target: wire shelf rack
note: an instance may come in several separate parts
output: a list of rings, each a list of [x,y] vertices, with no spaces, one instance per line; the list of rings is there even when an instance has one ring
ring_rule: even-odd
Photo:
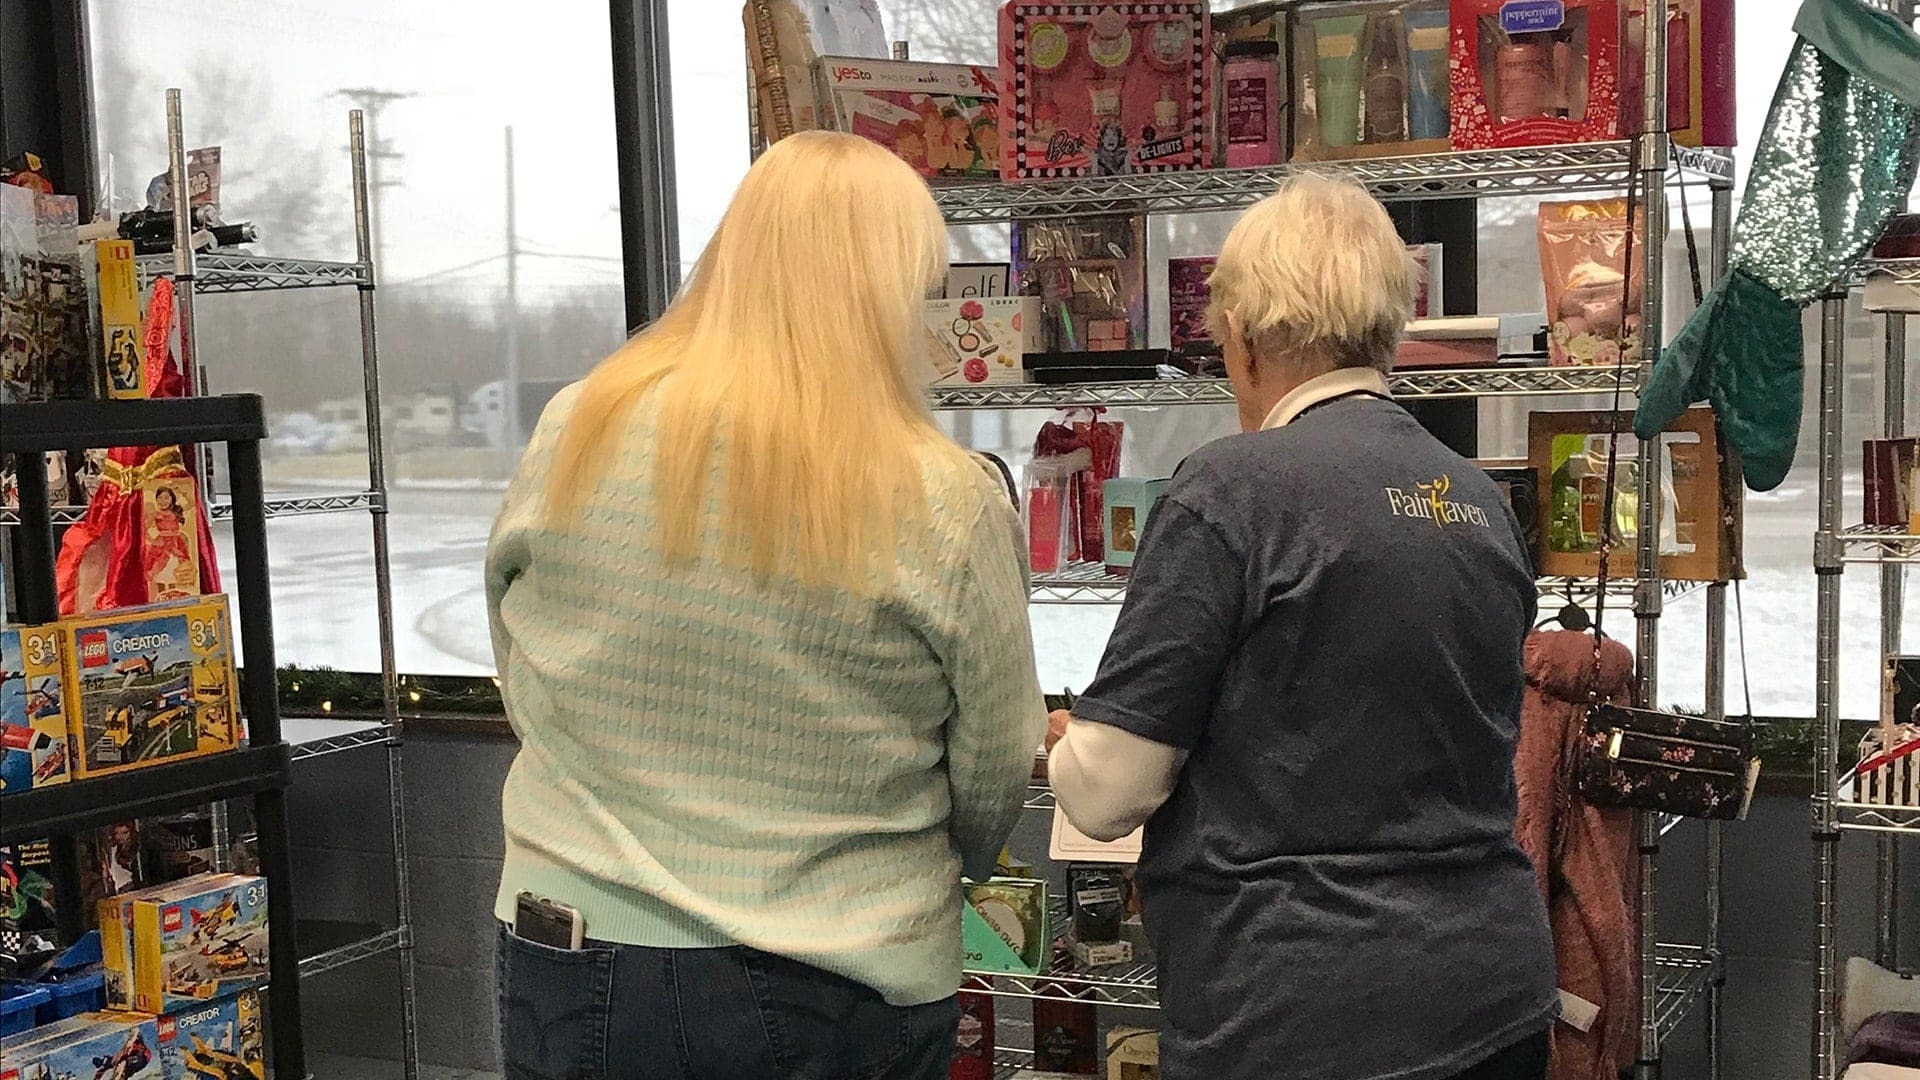
[[[1920,258],[1870,260],[1864,265],[1863,276],[1868,280],[1889,280],[1895,284],[1912,288],[1920,288]]]
[[[340,494],[298,495],[268,495],[265,507],[267,517],[272,518],[320,515],[373,509],[383,501],[383,497],[374,492],[353,492]],[[55,524],[69,524],[82,520],[87,512],[85,507],[64,505],[53,508],[52,519]],[[231,502],[217,501],[210,506],[210,519],[217,521],[230,519],[232,514]],[[20,523],[18,511],[12,508],[0,508],[0,525],[16,525]]]
[[[928,390],[931,407],[943,411],[1082,407],[1118,407],[1231,404],[1234,400],[1230,386],[1225,379],[1192,377],[1125,382],[1051,385],[1029,383],[970,386],[935,386]],[[1411,370],[1392,373],[1388,379],[1394,396],[1401,399],[1450,399],[1510,397],[1538,397],[1612,393],[1620,376],[1611,367],[1490,366],[1473,368]],[[1630,395],[1635,389],[1629,383],[1623,390]]]
[[[1920,807],[1892,806],[1837,800],[1835,804],[1840,829],[1852,831],[1920,836]]]
[[[1498,197],[1624,190],[1636,169],[1630,142],[1620,141],[1567,146],[1462,152],[1242,169],[1190,171],[1014,183],[990,182],[953,185],[935,189],[934,197],[949,225],[982,224],[1037,217],[1066,217],[1113,213],[1187,213],[1238,209],[1265,197],[1298,172],[1309,170],[1349,177],[1383,200],[1396,201]],[[1674,148],[1669,178],[1721,188],[1732,183],[1732,159],[1716,152]]]
[[[1108,573],[1103,563],[1070,563],[1054,571],[1033,574],[1030,590],[1030,602],[1039,605],[1077,605],[1118,604],[1124,600],[1128,581],[1126,577]],[[1538,580],[1542,601],[1571,601],[1588,607],[1595,602],[1597,580],[1589,578],[1547,577]],[[1606,585],[1609,601],[1628,603],[1633,598],[1638,583],[1633,579],[1610,578]],[[1705,587],[1703,582],[1663,580],[1660,587],[1667,601],[1677,600]]]
[[[298,966],[301,978],[310,977],[377,956],[398,950],[406,939],[406,933],[400,929],[390,929],[368,938],[348,944],[302,959]]]
[[[1902,528],[1856,525],[1847,529],[1842,536],[1844,561],[1851,563],[1876,564],[1920,564],[1920,537]]]
[[[1095,972],[1071,968],[1036,976],[1024,976],[968,974],[976,981],[968,988],[1002,997],[1073,1001],[1140,1010],[1158,1010],[1157,969],[1151,962],[1131,965],[1118,965]],[[1663,943],[1657,946],[1657,994],[1656,1020],[1664,1038],[1670,1037],[1698,1006],[1722,972],[1719,954],[1703,946]],[[1030,1068],[1030,1056],[1007,1058],[1008,1069]],[[1027,1052],[1013,1050],[1014,1056]]]
[[[296,762],[362,747],[388,744],[394,740],[396,733],[394,727],[383,722],[287,716],[282,719],[283,738],[291,747],[291,758]]]
[[[262,257],[248,253],[195,253],[193,281],[196,293],[217,293],[358,285],[372,282],[371,269],[366,263]],[[172,275],[174,268],[172,253],[138,256],[136,264],[140,285],[144,290],[155,278]]]

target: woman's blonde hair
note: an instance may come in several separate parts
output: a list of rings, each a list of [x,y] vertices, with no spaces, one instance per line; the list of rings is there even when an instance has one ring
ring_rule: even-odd
[[[1252,206],[1232,228],[1211,275],[1208,321],[1215,340],[1225,340],[1230,312],[1256,357],[1324,368],[1371,367],[1386,371],[1392,364],[1398,343],[1412,312],[1412,288],[1417,271],[1385,208],[1357,184],[1311,173],[1293,177],[1280,191]]]
[[[601,476],[602,462],[636,399],[658,387],[649,409],[657,425],[652,483],[661,544],[669,558],[713,557],[767,575],[855,588],[867,586],[893,559],[901,520],[926,512],[922,470],[929,454],[964,454],[931,421],[921,383],[908,372],[913,352],[922,345],[922,301],[947,264],[944,222],[923,180],[891,152],[856,136],[808,131],[775,143],[751,167],[683,289],[661,318],[596,367],[583,382],[561,433],[545,496],[549,526],[566,529]],[[718,529],[708,535],[709,478],[722,476]]]

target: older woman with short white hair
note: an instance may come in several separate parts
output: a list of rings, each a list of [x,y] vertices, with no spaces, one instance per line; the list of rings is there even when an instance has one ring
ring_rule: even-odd
[[[1523,690],[1522,642],[1534,618],[1537,597],[1520,531],[1499,491],[1474,464],[1449,451],[1392,401],[1386,377],[1411,308],[1412,263],[1385,210],[1358,186],[1307,176],[1252,208],[1230,233],[1213,276],[1211,322],[1224,351],[1245,433],[1206,445],[1183,463],[1147,522],[1119,620],[1095,680],[1068,715],[1056,713],[1050,768],[1060,807],[1088,835],[1112,839],[1146,825],[1140,872],[1147,930],[1160,960],[1163,1076],[1176,1080],[1543,1080],[1557,998],[1549,930],[1530,866],[1512,836],[1516,808],[1512,764]]]

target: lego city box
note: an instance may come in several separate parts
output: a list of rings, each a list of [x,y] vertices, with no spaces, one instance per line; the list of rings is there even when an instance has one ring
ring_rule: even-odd
[[[84,1080],[166,1080],[157,1051],[157,1026],[154,1018],[125,1013],[90,1013],[59,1023],[51,1033],[43,1027],[0,1043],[0,1080]]]
[[[135,900],[132,907],[131,966],[134,1010],[145,1013],[171,1013],[263,985],[268,973],[268,893],[265,878],[247,875],[209,875],[191,893]]]
[[[165,1080],[265,1080],[265,1060],[258,990],[246,990],[237,995],[162,1016],[156,1022],[158,1047]]]
[[[0,796],[63,782],[69,779],[70,765],[66,680],[60,634],[56,626],[0,626]]]
[[[229,611],[226,597],[217,595],[76,617],[61,623],[70,700],[68,721],[73,743],[74,776],[84,778],[235,748],[240,736]]]

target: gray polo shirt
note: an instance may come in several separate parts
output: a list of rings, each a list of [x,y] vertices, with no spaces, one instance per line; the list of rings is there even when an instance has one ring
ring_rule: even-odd
[[[1529,863],[1512,837],[1516,805],[1512,766],[1523,688],[1521,653],[1538,599],[1518,529],[1500,493],[1475,465],[1448,450],[1391,401],[1356,395],[1318,404],[1282,428],[1217,440],[1185,460],[1145,529],[1125,604],[1097,676],[1074,709],[1076,719],[1101,723],[1189,752],[1172,795],[1147,824],[1141,870],[1146,924],[1160,961],[1163,1069],[1171,1080],[1441,1080],[1548,1026],[1555,1010],[1555,968],[1547,920]]]

